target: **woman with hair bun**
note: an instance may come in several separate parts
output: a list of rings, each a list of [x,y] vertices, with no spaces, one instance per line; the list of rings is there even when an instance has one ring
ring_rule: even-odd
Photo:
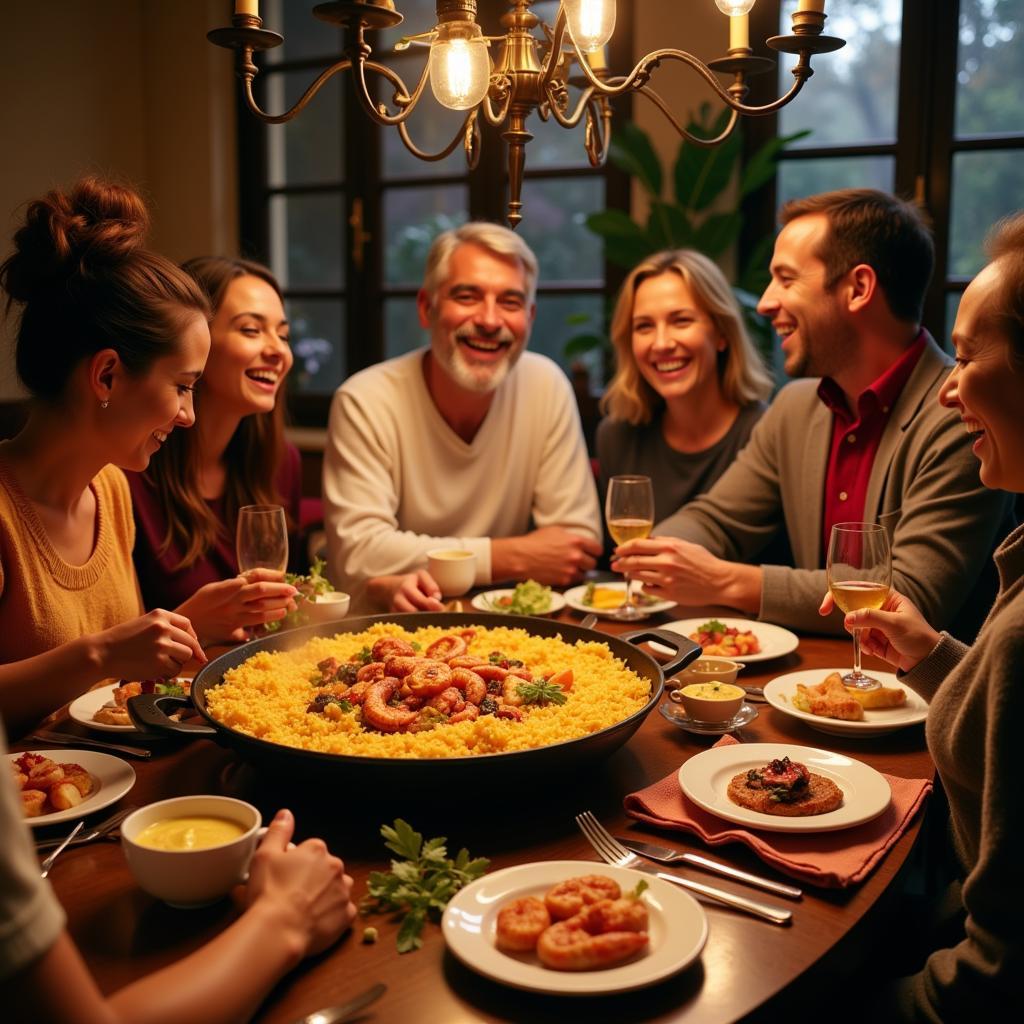
[[[246,260],[203,256],[189,261],[182,267],[201,287],[213,306],[210,357],[195,397],[197,420],[194,430],[173,433],[144,473],[129,473],[137,533],[134,557],[145,607],[180,605],[187,615],[194,602],[192,595],[203,585],[238,574],[234,540],[238,509],[247,504],[282,504],[293,528],[298,524],[301,495],[300,457],[296,448],[284,441],[283,421],[284,403],[278,399],[293,361],[280,285],[266,266]],[[240,628],[227,639],[245,639]],[[222,633],[233,624],[230,617],[223,624]]]
[[[630,272],[619,294],[610,326],[617,368],[600,405],[607,416],[599,425],[596,440],[602,501],[612,475],[643,474],[652,478],[655,498],[655,523],[663,520],[713,484],[745,444],[770,395],[772,381],[747,335],[739,305],[723,274],[712,261],[695,250],[666,250],[650,256]]]
[[[0,705],[11,729],[26,725],[101,679],[172,676],[193,657],[206,659],[189,614],[159,609],[143,615],[131,559],[134,533],[129,491],[121,468],[142,471],[176,429],[193,425],[192,392],[209,355],[208,300],[191,277],[144,246],[149,214],[138,194],[127,188],[88,177],[66,192],[54,191],[28,205],[25,220],[14,236],[14,251],[0,267],[0,281],[12,303],[22,306],[16,337],[16,369],[31,397],[28,421],[17,437],[0,445]],[[284,584],[227,582],[237,611],[244,600],[266,601],[251,589]],[[209,589],[195,609],[200,615],[225,602],[224,594]],[[288,602],[275,594],[278,616]]]

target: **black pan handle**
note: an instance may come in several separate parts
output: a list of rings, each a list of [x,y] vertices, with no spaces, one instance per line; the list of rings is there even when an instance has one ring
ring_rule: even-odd
[[[128,711],[134,725],[143,732],[163,734],[216,737],[219,731],[209,725],[189,724],[176,721],[170,718],[163,707],[178,708],[192,707],[191,698],[160,694],[142,694],[131,698],[127,702]]]
[[[668,630],[655,628],[642,628],[620,635],[619,639],[637,646],[644,642],[656,641],[673,649],[674,653],[670,660],[661,667],[663,676],[668,679],[702,655],[702,648],[689,638]]]

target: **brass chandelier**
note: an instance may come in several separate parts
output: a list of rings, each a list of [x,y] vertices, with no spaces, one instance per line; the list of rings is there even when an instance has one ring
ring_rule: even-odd
[[[404,20],[393,0],[336,0],[315,5],[312,13],[323,21],[346,28],[342,59],[325,69],[287,112],[273,115],[261,110],[253,95],[254,52],[281,45],[283,36],[263,28],[256,0],[235,0],[232,26],[208,32],[210,42],[236,51],[236,72],[242,81],[247,108],[266,124],[282,124],[297,116],[333,75],[350,70],[356,97],[369,117],[379,125],[396,127],[407,150],[426,162],[444,159],[461,143],[471,170],[480,158],[480,118],[497,127],[508,146],[509,197],[507,219],[514,228],[522,218],[521,194],[526,147],[533,137],[526,124],[532,112],[569,130],[585,122],[583,144],[592,167],[605,163],[612,131],[610,99],[633,91],[649,98],[661,111],[681,137],[707,148],[721,143],[733,130],[740,115],[769,115],[792,101],[812,74],[810,57],[842,47],[846,41],[823,34],[825,0],[800,0],[792,18],[792,34],[766,39],[769,48],[798,55],[792,87],[773,102],[758,106],[745,105],[747,76],[774,69],[774,61],[754,56],[749,45],[749,12],[756,0],[713,0],[730,19],[730,45],[725,56],[705,62],[685,51],[666,47],[645,55],[625,76],[610,75],[602,53],[615,28],[615,0],[561,0],[553,27],[543,23],[530,9],[535,0],[513,0],[501,20],[505,35],[485,38],[476,22],[477,0],[436,0],[437,24],[430,32],[401,39],[396,50],[415,44],[430,46],[429,58],[414,89],[410,90],[398,74],[372,58],[365,31],[396,26]],[[648,85],[652,74],[663,61],[678,61],[695,71],[733,112],[723,131],[713,139],[696,138],[681,125],[663,99]],[[439,104],[468,113],[453,140],[439,152],[425,153],[411,140],[406,124],[429,82]],[[394,89],[390,105],[374,101],[369,84],[369,76],[379,76]],[[569,84],[582,89],[571,112]],[[733,76],[730,84],[723,88],[715,74]],[[487,49],[493,45],[497,57],[492,60]],[[539,25],[546,38],[533,35]]]

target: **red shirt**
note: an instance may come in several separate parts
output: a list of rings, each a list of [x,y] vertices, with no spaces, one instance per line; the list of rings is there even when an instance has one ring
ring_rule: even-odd
[[[832,526],[839,522],[863,522],[868,483],[874,460],[891,410],[909,379],[926,345],[926,336],[923,330],[917,339],[898,360],[858,396],[855,416],[850,413],[843,392],[831,378],[822,378],[817,394],[834,415],[829,459],[825,480],[822,532],[822,565],[825,561]]]

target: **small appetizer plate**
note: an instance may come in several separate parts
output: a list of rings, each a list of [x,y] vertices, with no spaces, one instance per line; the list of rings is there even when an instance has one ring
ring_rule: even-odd
[[[507,607],[503,607],[497,603],[504,598],[513,596],[514,588],[507,589],[499,589],[483,592],[474,596],[471,602],[472,607],[480,611],[510,614],[519,614],[510,612]],[[566,601],[562,594],[552,591],[550,595],[550,604],[543,612],[530,613],[536,615],[548,615],[556,613],[566,606]]]
[[[679,769],[678,780],[684,795],[699,807],[724,820],[764,831],[802,833],[837,831],[865,823],[882,814],[891,802],[891,791],[888,781],[874,768],[844,755],[817,748],[770,742],[714,746],[690,757]],[[805,765],[810,772],[827,777],[843,791],[843,803],[833,811],[815,815],[788,817],[776,816],[739,806],[729,799],[728,786],[733,777],[785,756]]]
[[[96,721],[93,716],[103,706],[114,702],[113,694],[118,687],[118,683],[114,683],[90,690],[73,700],[68,708],[69,716],[74,720],[92,729],[109,732],[139,732],[133,724],[113,724]],[[174,678],[165,681],[182,684],[189,683],[188,679]]]
[[[799,645],[799,637],[788,629],[767,622],[713,616],[727,627],[733,627],[742,632],[752,632],[759,642],[761,649],[757,654],[728,655],[728,659],[746,664],[764,661],[784,656],[796,650]],[[678,620],[661,627],[688,637],[710,619],[706,617],[701,619],[692,619]],[[665,654],[671,653],[668,649],[652,643],[651,648]],[[712,657],[727,657],[724,655],[708,655]]]
[[[652,985],[685,969],[700,955],[708,935],[708,921],[703,907],[688,893],[660,879],[618,867],[586,861],[549,861],[516,866],[492,872],[459,891],[447,906],[442,919],[442,931],[449,949],[467,967],[493,980],[518,989],[555,994],[589,996],[628,991]],[[633,890],[641,879],[649,884],[641,896],[649,913],[649,945],[645,951],[619,965],[595,970],[561,971],[543,966],[534,953],[506,953],[495,946],[496,918],[502,906],[513,899],[533,896],[542,899],[546,891],[565,879],[597,873],[614,879],[625,893]]]
[[[683,707],[670,701],[665,701],[659,707],[659,711],[666,720],[686,731],[701,735],[718,736],[746,726],[758,716],[758,710],[744,701],[738,712],[730,719],[724,722],[703,722],[689,717]]]
[[[606,608],[599,608],[586,604],[583,600],[588,585],[584,584],[567,590],[564,595],[565,603],[571,608],[585,614],[590,613],[606,617],[614,617],[618,611],[618,607]],[[675,602],[664,600],[659,600],[652,603],[637,603],[638,608],[644,617],[668,610],[676,606]],[[602,582],[597,585],[604,589],[625,591],[625,582]],[[667,654],[674,653],[663,647],[661,649]]]
[[[803,721],[820,732],[846,737],[867,738],[888,733],[923,722],[927,717],[928,703],[908,686],[899,681],[894,674],[870,670],[868,674],[877,679],[884,687],[894,687],[904,690],[907,695],[907,702],[900,707],[881,709],[865,709],[863,721],[845,721],[816,715],[797,709],[792,702],[797,693],[797,683],[810,687],[820,683],[833,672],[843,674],[850,668],[802,670],[777,677],[764,686],[765,701],[781,712]]]

